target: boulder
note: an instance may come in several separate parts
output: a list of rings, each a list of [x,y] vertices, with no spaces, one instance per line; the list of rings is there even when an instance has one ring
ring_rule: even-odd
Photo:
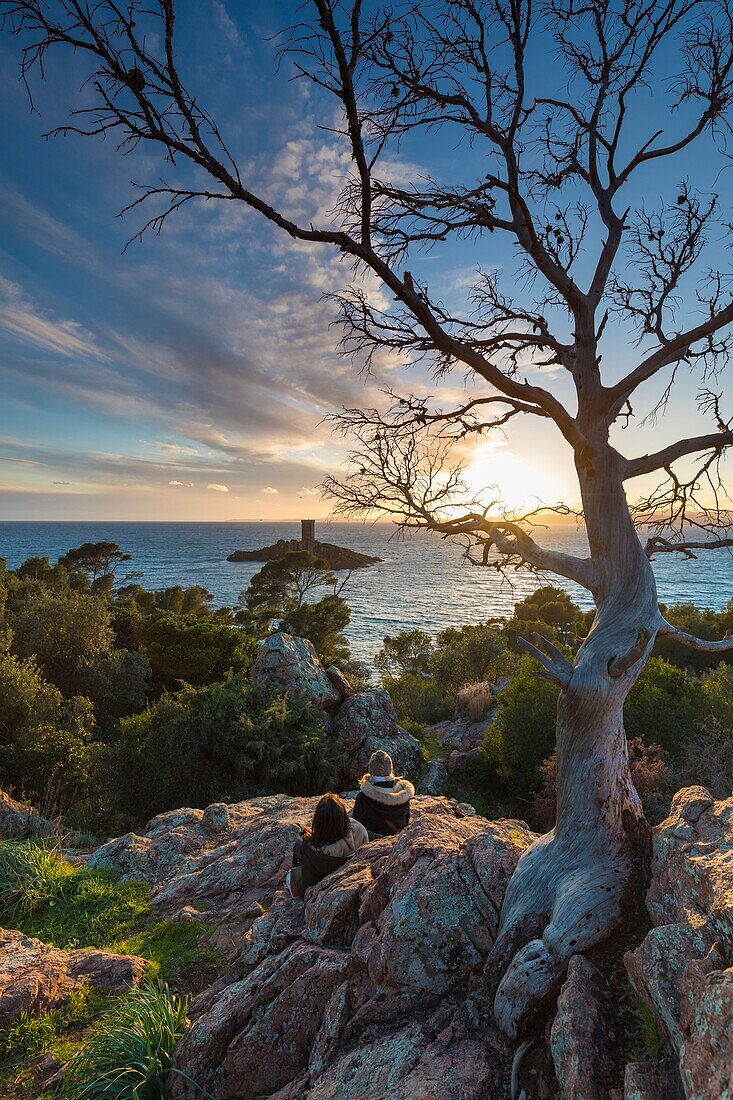
[[[318,798],[292,798],[282,794],[227,805],[217,803],[203,810],[186,808],[162,814],[152,819],[140,834],[130,833],[104,844],[89,857],[89,867],[112,869],[124,879],[145,880],[151,887],[150,901],[162,919],[177,919],[184,909],[191,906],[205,920],[242,922],[245,914],[260,915],[262,905],[269,904],[290,865],[293,846],[304,825],[310,823]]]
[[[447,766],[447,770],[451,776],[459,779],[463,778],[480,764],[482,756],[481,749],[477,748],[466,752],[458,750],[453,750],[448,757]]]
[[[468,718],[458,715],[453,719],[441,722],[429,727],[425,732],[448,749],[454,749],[464,753],[481,748],[485,732],[493,717],[493,713],[480,721],[474,723]]]
[[[449,776],[445,760],[434,759],[429,761],[422,775],[417,788],[418,793],[422,794],[439,795],[444,793],[449,783]]]
[[[684,1100],[677,1064],[674,1058],[666,1058],[658,1062],[628,1063],[625,1069],[623,1100]]]
[[[716,802],[705,788],[693,787],[679,791],[673,800],[669,817],[654,830],[651,876],[646,902],[654,926],[637,949],[624,957],[626,968],[639,997],[655,1017],[676,1056],[686,1100],[716,1100],[733,1092],[733,919],[733,798]]]
[[[685,1096],[688,1100],[722,1100],[733,1096],[733,967],[723,970],[713,969],[708,960],[689,965],[684,979],[682,995],[681,1028],[684,1038],[680,1060],[680,1070]]]
[[[15,800],[5,792],[0,789],[0,838],[11,839],[19,839],[33,837],[46,837],[52,835],[55,831],[54,823],[48,820],[41,815],[32,807]]]
[[[733,953],[733,923],[730,917],[733,905],[733,798],[716,802],[704,788],[693,787],[680,790],[673,799],[669,817],[655,829],[651,883],[647,896],[647,907],[655,925],[689,923],[690,914],[704,914],[710,928],[727,954]]]
[[[577,955],[570,958],[566,980],[558,998],[557,1012],[550,1031],[550,1046],[557,1079],[559,1083],[561,1100],[607,1100],[615,1074],[606,1021],[606,1015],[594,969],[584,956]]]
[[[53,1009],[66,1004],[74,990],[86,985],[113,993],[119,993],[138,984],[143,975],[147,962],[141,958],[90,949],[64,950],[49,945],[16,931],[0,929],[0,1027],[4,1027],[25,1013],[33,1014]]]
[[[247,933],[236,965],[241,977],[197,999],[191,1007],[192,1025],[175,1050],[170,1094],[175,1100],[192,1099],[204,1088],[217,1100],[276,1096],[283,1100],[305,1097],[362,1100],[387,1096],[409,1100],[450,1097],[478,1100],[498,1077],[508,1081],[511,1052],[501,1038],[484,1024],[479,1031],[469,1019],[464,1002],[468,980],[481,966],[493,942],[505,887],[520,856],[534,837],[523,823],[457,817],[448,800],[417,797],[413,822],[401,834],[366,845],[355,857],[309,892],[305,905],[283,893]],[[503,1085],[490,1094],[503,1097]]]
[[[310,640],[293,636],[283,632],[276,632],[262,642],[250,673],[251,682],[256,685],[271,685],[289,695],[299,695],[305,697],[316,707],[330,713],[336,712],[342,701],[342,696],[321,665]]]
[[[387,751],[393,758],[395,773],[413,779],[418,775],[423,765],[422,747],[418,741],[398,725],[395,710],[388,694],[382,687],[371,691],[358,693],[345,700],[336,715],[333,734],[342,743],[346,756],[343,771],[344,786],[356,780],[367,771],[369,759],[372,753],[379,749]]]
[[[335,666],[331,666],[326,669],[326,674],[342,700],[349,698],[355,694],[354,689],[348,679],[341,670]]]

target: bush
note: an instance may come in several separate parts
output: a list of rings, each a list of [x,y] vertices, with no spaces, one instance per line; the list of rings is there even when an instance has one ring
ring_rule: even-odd
[[[155,707],[121,722],[118,739],[111,749],[111,798],[117,798],[121,809],[135,821],[145,820],[160,812],[184,805],[205,806],[212,801],[242,799],[270,793],[315,794],[336,784],[341,757],[338,743],[324,735],[322,717],[301,701],[274,697],[266,690],[254,688],[239,677],[198,689],[187,687],[176,693],[165,695]]]
[[[71,1060],[65,1070],[61,1092],[62,1100],[95,1100],[101,1096],[115,1100],[163,1100],[166,1081],[171,1071],[171,1055],[184,1029],[188,999],[172,995],[165,984],[152,984],[140,988],[121,1000],[95,1027],[81,1049]]]
[[[624,710],[624,725],[629,739],[640,738],[647,743],[659,744],[674,757],[678,755],[695,727],[711,710],[702,681],[693,675],[659,658],[651,658],[628,696]]]
[[[88,798],[95,751],[91,743],[94,720],[91,703],[81,696],[65,700],[57,687],[46,682],[32,658],[22,660],[10,653],[6,638],[0,649],[0,785],[13,788],[22,797],[32,802],[48,817],[55,817],[67,811],[72,803],[82,804]]]
[[[314,603],[302,603],[298,606],[291,606],[283,615],[278,626],[281,630],[299,637],[304,637],[311,641],[322,664],[327,667],[336,663],[341,667],[349,660],[350,652],[344,631],[350,621],[350,610],[344,599],[333,593]]]
[[[455,697],[459,690],[469,684],[482,681],[494,681],[498,676],[511,674],[516,665],[516,660],[509,650],[501,630],[494,626],[480,624],[445,630],[437,635],[435,652],[429,657],[428,666],[431,677],[448,696]]]
[[[418,629],[399,632],[395,637],[384,637],[382,647],[374,657],[374,665],[383,678],[395,679],[406,673],[419,674],[427,672],[428,662],[434,648],[433,640],[430,635]]]
[[[48,680],[59,688],[66,697],[79,693],[78,681],[80,670],[111,649],[113,638],[110,613],[104,600],[67,586],[51,588],[36,582],[29,582],[10,594],[4,620],[12,632],[12,651],[22,659],[34,658]]]
[[[148,619],[138,620],[134,627],[135,642],[147,657],[160,684],[171,687],[181,680],[194,686],[203,686],[222,679],[232,670],[248,670],[255,658],[257,646],[255,640],[239,628],[209,617],[162,612]]]
[[[527,658],[520,660],[518,672],[511,682],[499,695],[497,716],[487,728],[484,738],[482,753],[490,774],[502,784],[509,793],[516,797],[531,798],[541,778],[540,765],[554,750],[558,688],[534,676],[535,663]]]
[[[400,723],[413,722],[422,725],[430,725],[448,718],[452,717],[454,709],[453,701],[439,684],[416,673],[404,673],[399,677],[394,679],[388,678],[384,680],[384,685],[391,698]]]
[[[678,757],[677,765],[674,770],[674,786],[677,790],[682,787],[699,784],[707,788],[716,799],[724,799],[730,797],[733,789],[733,737],[729,728],[725,728],[714,716],[705,726],[699,726],[685,743]]]

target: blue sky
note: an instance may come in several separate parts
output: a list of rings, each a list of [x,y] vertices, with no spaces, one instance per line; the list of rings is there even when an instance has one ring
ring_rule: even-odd
[[[50,57],[47,82],[33,84],[39,119],[17,79],[17,43],[4,38],[0,44],[1,141],[7,155],[0,170],[2,222],[0,229],[0,516],[10,519],[275,519],[328,513],[315,488],[343,459],[343,449],[321,420],[339,406],[372,403],[383,383],[436,392],[425,372],[382,358],[367,379],[337,352],[332,307],[321,294],[344,286],[350,275],[330,252],[293,244],[234,204],[185,209],[156,236],[121,250],[142,223],[134,212],[121,222],[115,215],[135,195],[130,182],[156,180],[162,171],[156,152],[144,149],[123,161],[110,144],[76,138],[43,140],[43,131],[64,120],[66,106],[77,101],[85,71],[80,60],[65,53]],[[205,0],[180,4],[179,65],[219,123],[246,176],[285,207],[305,219],[327,208],[349,168],[349,157],[317,124],[332,111],[302,82],[291,82],[287,68],[275,72],[271,35],[289,21],[289,4]],[[577,499],[570,457],[551,424],[517,422],[474,463],[474,478],[506,482],[510,504],[513,486],[529,484],[536,469],[538,490],[549,499]],[[459,307],[477,262],[501,269],[511,285],[513,260],[509,246],[491,238],[475,246],[451,245],[410,265],[449,303]],[[400,179],[414,178],[427,167],[442,179],[464,179],[481,170],[481,153],[444,135],[422,138],[394,155],[390,167]],[[706,425],[694,408],[694,380],[683,378],[664,422],[632,426],[619,440],[628,454],[652,449]],[[630,197],[652,205],[674,193],[680,180],[694,171],[705,187],[720,186],[720,165],[705,146],[671,168],[649,170]],[[604,363],[611,375],[630,368],[638,354],[623,331],[609,331]],[[711,243],[713,261],[723,270],[730,264],[721,231]],[[459,375],[440,384],[449,395],[460,396],[464,380]],[[639,397],[638,417],[655,402],[654,386]],[[568,382],[559,376],[545,381],[567,397]],[[541,76],[548,53],[538,41],[536,57]],[[640,109],[638,132],[650,121]]]

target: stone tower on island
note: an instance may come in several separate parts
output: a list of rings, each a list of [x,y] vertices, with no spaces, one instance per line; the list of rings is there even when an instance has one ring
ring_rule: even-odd
[[[302,550],[314,552],[315,548],[315,519],[301,519],[301,536],[300,545]]]
[[[301,535],[299,539],[281,539],[275,544],[256,550],[238,550],[228,555],[227,560],[233,562],[278,560],[289,553],[300,551],[308,551],[325,560],[331,570],[351,570],[377,564],[381,559],[351,549],[317,541],[315,537],[315,519],[301,519]]]

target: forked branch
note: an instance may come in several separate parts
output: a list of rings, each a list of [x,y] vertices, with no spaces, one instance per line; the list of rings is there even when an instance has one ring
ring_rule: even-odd
[[[557,646],[537,632],[532,632],[532,642],[520,636],[517,639],[519,645],[531,656],[541,663],[542,669],[537,671],[536,675],[565,689],[569,686],[574,670],[572,664]]]

